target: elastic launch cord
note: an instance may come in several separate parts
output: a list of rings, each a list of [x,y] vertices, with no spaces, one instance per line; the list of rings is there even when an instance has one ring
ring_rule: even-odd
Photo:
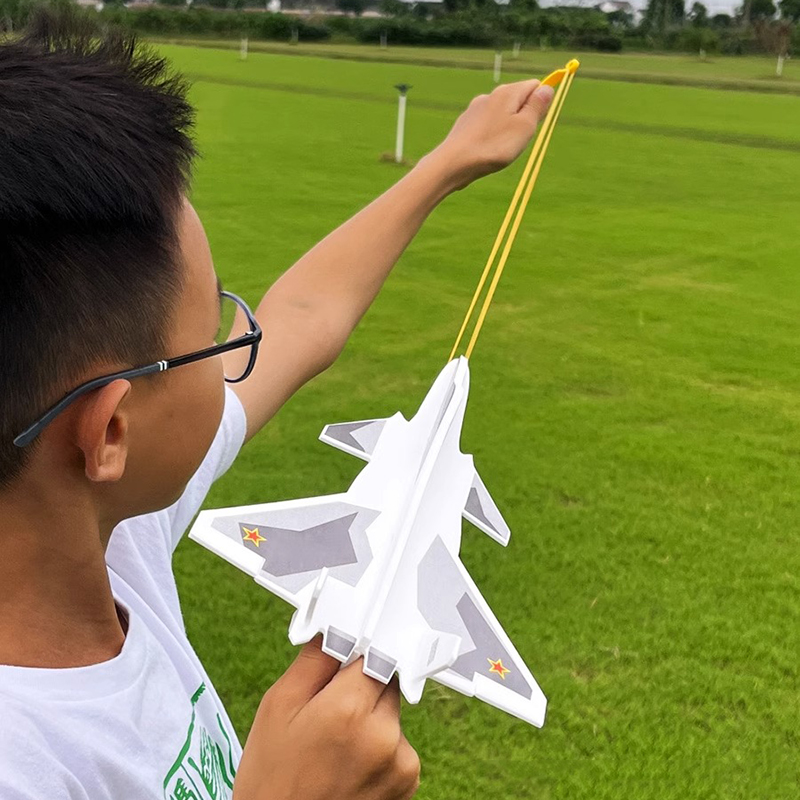
[[[552,103],[532,150],[503,221],[450,355],[450,360],[454,357],[467,329],[492,268],[497,254],[509,228],[509,224],[516,213],[510,232],[470,339],[465,355],[470,358],[498,284],[540,171],[541,166],[566,97],[579,64],[574,60],[568,63],[565,68],[558,70],[545,78],[541,83],[557,87]]]

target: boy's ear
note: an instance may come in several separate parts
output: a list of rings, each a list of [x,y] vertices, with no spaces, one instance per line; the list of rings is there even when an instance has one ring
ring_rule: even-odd
[[[92,482],[111,482],[119,480],[124,473],[128,452],[128,415],[123,402],[131,388],[130,382],[123,380],[116,380],[110,384],[94,391],[84,400],[78,413],[77,428],[77,445],[84,454],[86,475]]]

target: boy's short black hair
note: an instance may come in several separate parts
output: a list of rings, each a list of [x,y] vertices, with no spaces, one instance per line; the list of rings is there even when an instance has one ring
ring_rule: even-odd
[[[182,275],[177,238],[177,220],[196,152],[191,137],[193,110],[186,98],[186,81],[170,72],[164,59],[141,47],[130,34],[102,30],[81,10],[36,10],[23,36],[0,43],[0,463],[0,487],[8,485],[22,470],[33,444],[21,450],[11,440],[96,364],[137,365],[166,357],[163,340]]]

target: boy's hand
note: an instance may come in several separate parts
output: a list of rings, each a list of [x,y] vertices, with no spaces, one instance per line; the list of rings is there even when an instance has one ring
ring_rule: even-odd
[[[476,179],[501,169],[516,159],[529,143],[546,113],[554,93],[552,87],[540,85],[539,80],[528,80],[498,86],[491,94],[476,96],[457,120],[447,137],[429,156],[442,161],[446,170],[451,174],[456,189],[463,188]]]
[[[400,698],[396,679],[386,686],[363,674],[360,660],[341,670],[338,661],[321,652],[318,641],[305,646],[293,664],[264,696],[248,738],[234,787],[234,800],[404,800],[415,794],[419,784],[420,763],[416,753],[403,735],[400,726]]]

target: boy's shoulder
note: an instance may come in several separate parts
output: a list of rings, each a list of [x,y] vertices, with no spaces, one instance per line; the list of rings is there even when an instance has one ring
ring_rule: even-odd
[[[77,778],[70,770],[71,759],[65,756],[71,747],[77,757],[80,746],[64,732],[49,725],[38,711],[19,700],[0,693],[0,797],[4,800],[32,800],[42,798],[68,797],[72,800],[81,800],[88,797]]]

